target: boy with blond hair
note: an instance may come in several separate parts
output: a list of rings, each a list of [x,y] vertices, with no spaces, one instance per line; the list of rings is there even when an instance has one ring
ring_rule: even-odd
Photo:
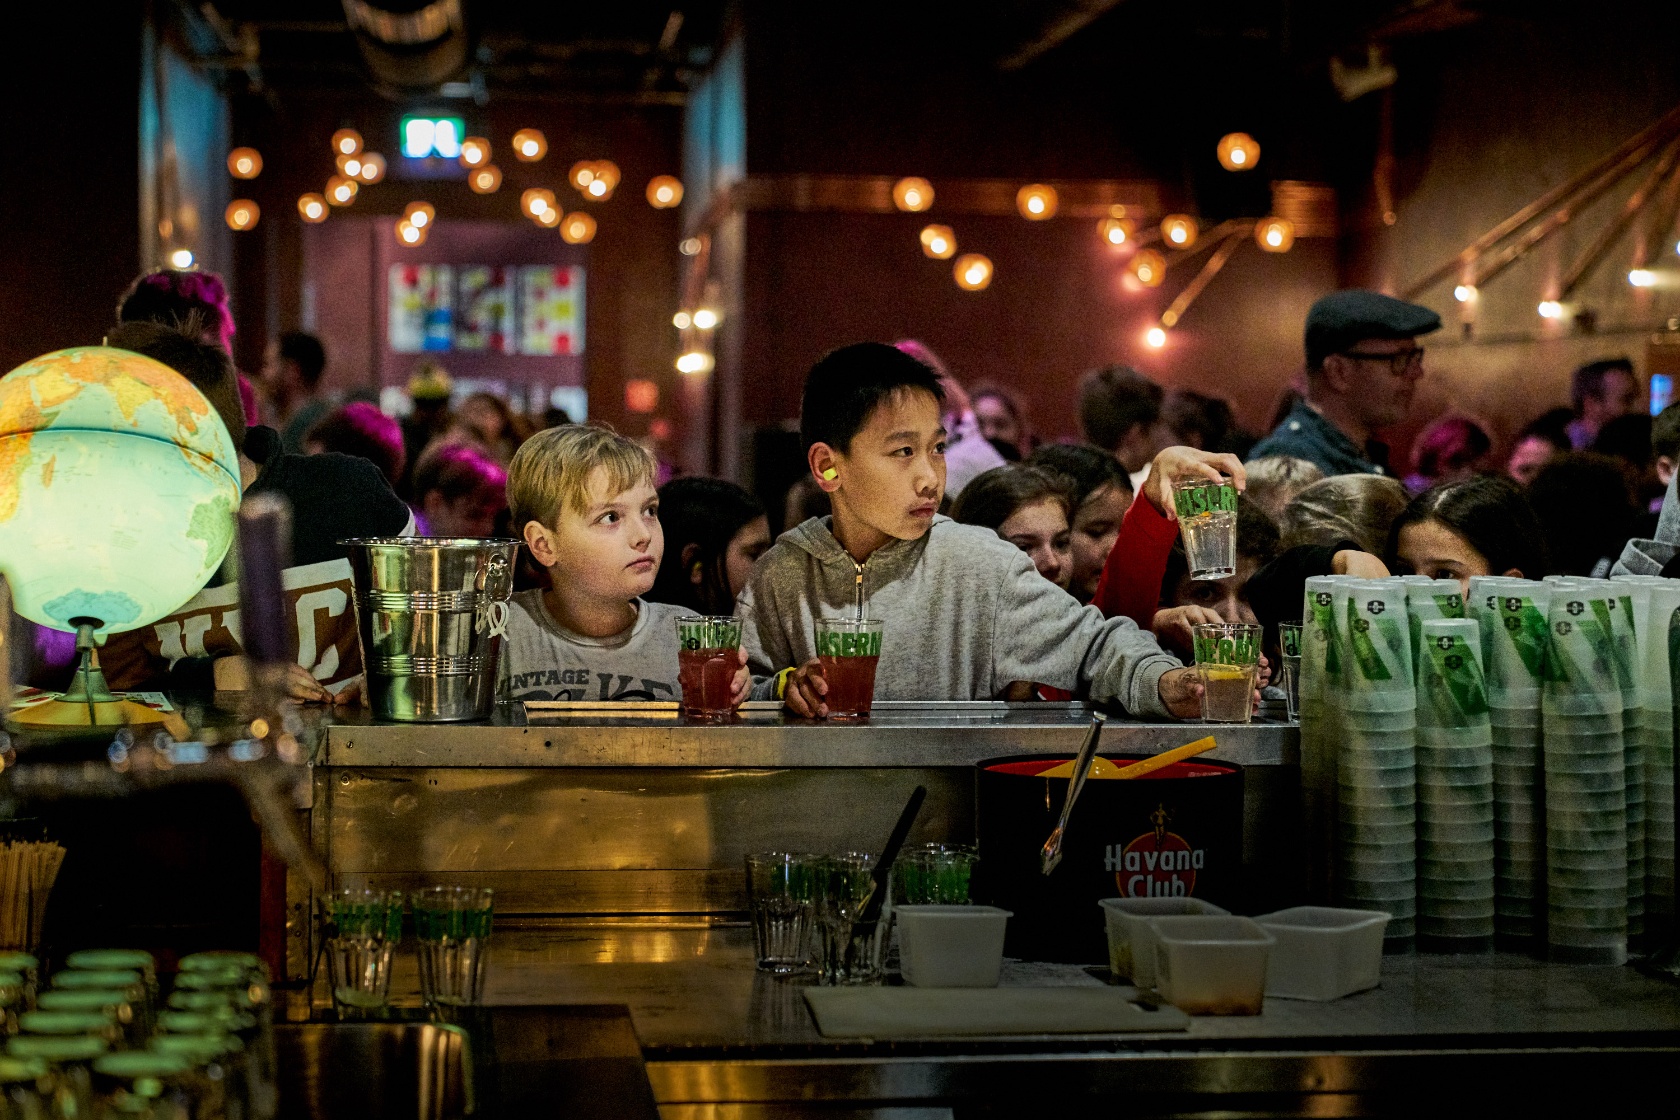
[[[551,586],[514,595],[498,677],[497,698],[504,700],[680,700],[677,619],[691,612],[677,606],[645,602],[641,597],[652,588],[663,552],[654,459],[643,446],[602,426],[568,425],[541,431],[523,444],[508,467],[507,494],[514,524],[534,559],[549,572]],[[743,702],[750,685],[744,653],[734,683],[734,703]]]

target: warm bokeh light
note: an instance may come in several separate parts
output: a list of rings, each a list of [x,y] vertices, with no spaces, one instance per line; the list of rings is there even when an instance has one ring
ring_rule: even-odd
[[[673,325],[680,330],[685,330],[689,329],[693,321],[691,314],[686,310],[679,310],[673,317]]]
[[[409,247],[413,247],[423,244],[427,236],[427,231],[423,228],[416,226],[405,219],[397,222],[395,228],[395,235],[400,244]]]
[[[546,139],[541,131],[536,129],[521,129],[512,136],[512,147],[516,158],[524,162],[534,162],[540,160],[546,155],[548,148]]]
[[[961,289],[969,291],[979,291],[985,289],[992,280],[994,270],[991,260],[982,254],[968,253],[957,259],[953,272],[956,282]]]
[[[414,227],[424,229],[430,227],[434,222],[436,213],[435,209],[431,204],[421,201],[410,202],[405,208],[404,216]]]
[[[559,226],[562,218],[562,213],[558,206],[549,207],[532,218],[540,227],[551,229]]]
[[[1173,214],[1163,218],[1160,227],[1163,240],[1172,247],[1180,249],[1188,249],[1195,244],[1199,231],[1195,219],[1185,214]]]
[[[659,396],[659,385],[652,380],[638,378],[625,381],[625,406],[628,411],[636,413],[652,413],[658,408]]]
[[[460,155],[458,157],[460,164],[468,168],[478,168],[488,163],[491,157],[491,145],[488,139],[470,136],[462,139]]]
[[[359,179],[362,167],[361,156],[338,156],[336,162],[339,173],[347,177]]]
[[[1217,154],[1219,162],[1226,170],[1235,171],[1249,170],[1255,166],[1260,156],[1260,146],[1251,135],[1240,132],[1233,132],[1224,136],[1217,145]]]
[[[1121,217],[1109,217],[1100,220],[1098,224],[1099,233],[1105,242],[1114,246],[1124,245],[1129,241],[1135,231],[1135,224],[1129,219]]]
[[[1295,231],[1293,223],[1287,219],[1274,216],[1263,219],[1256,224],[1254,235],[1257,244],[1264,251],[1275,253],[1287,252],[1293,245],[1295,237]]]
[[[502,174],[497,166],[492,163],[472,171],[468,176],[469,186],[475,193],[484,194],[493,193],[498,190],[502,182]]]
[[[299,197],[297,205],[299,213],[303,220],[312,224],[322,222],[327,218],[329,211],[326,199],[322,195],[312,192],[308,192]]]
[[[574,164],[568,174],[568,180],[578,191],[585,191],[595,176],[595,166],[593,161],[583,160]]]
[[[1159,286],[1165,278],[1166,264],[1164,257],[1158,252],[1152,249],[1139,250],[1132,258],[1129,267],[1129,272],[1137,282],[1147,287]]]
[[[897,181],[892,189],[892,195],[895,206],[901,211],[913,213],[923,212],[931,207],[934,197],[934,191],[928,180],[918,177],[906,177]]]
[[[170,253],[169,260],[172,267],[179,270],[191,268],[195,261],[194,255],[189,249],[181,248]]]
[[[261,172],[263,165],[262,157],[256,149],[249,147],[238,147],[229,152],[227,166],[230,174],[236,179],[247,180],[256,178]]]
[[[359,132],[351,128],[341,128],[333,134],[331,140],[332,149],[336,155],[341,156],[355,155],[361,152],[363,147],[363,138]]]
[[[1147,345],[1154,349],[1159,349],[1165,346],[1167,339],[1167,332],[1160,325],[1148,329],[1145,334],[1144,340]]]
[[[330,178],[326,186],[325,194],[329,202],[338,206],[346,206],[353,202],[357,195],[359,187],[356,181],[341,175],[335,175]]]
[[[712,330],[720,323],[720,315],[716,310],[708,307],[698,308],[693,314],[692,321],[694,327],[701,330]]]
[[[238,199],[229,203],[225,211],[225,221],[230,228],[236,231],[245,231],[256,227],[260,217],[260,209],[254,201],[246,199]]]
[[[1054,216],[1058,206],[1058,195],[1054,188],[1041,184],[1033,184],[1021,188],[1018,192],[1016,200],[1019,213],[1029,220],[1044,220]]]
[[[608,193],[615,189],[621,180],[621,172],[617,164],[610,160],[601,160],[594,163],[594,182],[604,184]]]
[[[1563,306],[1559,301],[1553,300],[1545,300],[1538,305],[1538,314],[1543,318],[1551,320],[1560,320],[1565,312]]]
[[[376,152],[364,152],[360,157],[360,173],[356,176],[362,184],[374,184],[380,182],[384,178],[387,168],[387,162],[381,154]]]
[[[957,245],[953,230],[949,226],[936,224],[925,227],[920,234],[920,239],[925,255],[935,259],[949,259],[955,254]]]
[[[716,365],[712,354],[699,350],[691,350],[681,355],[676,361],[676,368],[679,372],[687,374],[709,373]]]
[[[1455,300],[1462,303],[1473,302],[1479,295],[1478,289],[1474,285],[1466,284],[1460,284],[1455,287],[1453,292]]]
[[[1630,271],[1627,275],[1628,282],[1632,287],[1647,288],[1655,286],[1657,279],[1656,275],[1651,269],[1637,268]]]
[[[566,215],[560,225],[560,230],[563,240],[571,244],[584,244],[592,240],[597,230],[597,223],[594,217],[587,213],[578,210]]]
[[[676,177],[669,175],[659,175],[650,180],[646,189],[647,200],[654,208],[661,209],[673,208],[680,204],[684,189],[682,183]]]
[[[554,192],[546,188],[532,187],[524,191],[521,196],[521,210],[530,218],[540,218],[543,212],[557,208]]]

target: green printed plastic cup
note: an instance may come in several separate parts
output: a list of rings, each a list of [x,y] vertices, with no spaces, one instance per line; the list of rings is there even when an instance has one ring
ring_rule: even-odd
[[[1193,630],[1193,645],[1197,670],[1202,682],[1202,717],[1204,721],[1246,723],[1252,719],[1252,694],[1257,682],[1262,628],[1256,625],[1219,623],[1194,625]]]
[[[1464,619],[1466,614],[1462,588],[1456,580],[1438,579],[1415,575],[1400,577],[1407,591],[1407,609],[1414,667],[1419,660],[1422,622],[1429,619]]]
[[[1548,616],[1551,638],[1551,669],[1544,693],[1544,709],[1550,713],[1582,715],[1623,711],[1621,674],[1609,596],[1596,596],[1576,586],[1558,585]]]
[[[1419,650],[1417,672],[1418,726],[1426,727],[1489,731],[1488,704],[1480,657],[1480,633],[1477,623],[1466,619],[1421,619],[1419,623]]]
[[[741,619],[721,616],[685,616],[676,621],[679,643],[679,679],[684,714],[691,718],[716,722],[733,718],[733,685],[740,663],[738,654],[742,633]]]
[[[1345,651],[1345,690],[1342,704],[1349,710],[1407,710],[1415,705],[1415,680],[1411,662],[1411,646],[1404,585],[1397,580],[1345,580],[1334,585],[1333,594],[1337,639]]]
[[[1293,721],[1299,718],[1303,664],[1304,625],[1297,623],[1279,623],[1278,628],[1281,659],[1281,683],[1286,695],[1288,718]]]
[[[883,623],[877,620],[843,619],[818,619],[815,625],[816,648],[827,690],[824,699],[830,719],[852,719],[868,717],[872,707],[876,670],[882,646]]]
[[[1230,481],[1216,482],[1207,478],[1192,478],[1175,482],[1173,488],[1174,507],[1180,527],[1188,567],[1192,580],[1210,580],[1228,577],[1235,573],[1237,489]]]

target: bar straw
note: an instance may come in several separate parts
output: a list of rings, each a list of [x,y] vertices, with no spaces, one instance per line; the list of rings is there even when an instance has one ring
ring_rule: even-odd
[[[1119,779],[1139,778],[1187,758],[1204,753],[1215,748],[1217,742],[1213,736],[1208,736],[1122,768],[1113,777]]]

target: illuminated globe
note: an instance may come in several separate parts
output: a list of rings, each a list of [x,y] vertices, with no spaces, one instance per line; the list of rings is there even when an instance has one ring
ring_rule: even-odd
[[[0,570],[9,578],[14,609],[31,621],[59,630],[76,631],[72,619],[95,618],[99,635],[135,629],[165,616],[195,595],[215,573],[231,543],[241,491],[237,454],[225,426],[204,396],[177,372],[145,356],[104,346],[61,350],[27,362],[0,379]]]

